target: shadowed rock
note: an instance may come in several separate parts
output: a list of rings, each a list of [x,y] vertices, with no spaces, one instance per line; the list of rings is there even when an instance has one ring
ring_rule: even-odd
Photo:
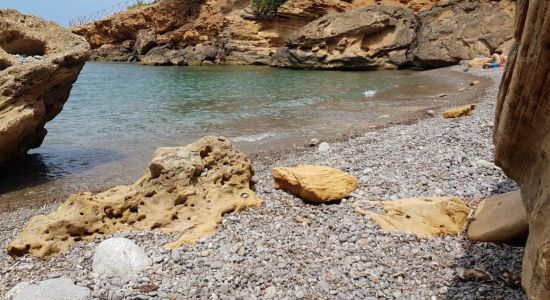
[[[494,135],[495,149],[495,162],[509,176],[519,184],[529,226],[529,235],[525,250],[523,265],[522,284],[530,299],[550,299],[550,123],[549,113],[550,107],[550,2],[545,0],[532,0],[528,1],[518,1],[515,29],[515,44],[511,53],[500,89],[498,100]]]
[[[180,239],[167,245],[170,248],[176,248],[186,243],[192,243],[204,236],[213,234],[226,213],[243,210],[249,207],[258,207],[262,203],[251,188],[252,166],[248,159],[225,138],[217,137],[205,137],[185,147],[159,148],[144,175],[132,185],[116,187],[98,194],[84,192],[70,196],[66,202],[56,211],[48,215],[35,216],[29,221],[15,240],[9,244],[7,251],[12,257],[29,253],[37,257],[46,258],[60,254],[77,241],[82,240],[91,240],[100,234],[108,235],[117,231],[144,230],[158,229],[167,233],[178,233],[182,235]]]
[[[0,163],[24,154],[30,149],[40,146],[46,134],[45,124],[60,113],[74,83],[89,54],[89,44],[82,38],[73,34],[52,22],[48,22],[32,16],[26,16],[14,10],[1,9],[0,14]],[[34,57],[32,62],[19,62],[16,57]]]

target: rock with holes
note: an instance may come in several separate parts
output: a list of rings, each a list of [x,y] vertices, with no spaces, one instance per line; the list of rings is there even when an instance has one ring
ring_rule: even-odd
[[[71,33],[55,23],[45,21],[36,17],[24,15],[14,10],[0,9],[0,163],[4,162],[26,153],[29,149],[39,147],[47,133],[44,125],[60,113],[74,83],[89,54],[89,45],[84,39]],[[19,62],[15,57],[41,57],[41,59],[29,60],[25,63]]]
[[[335,168],[325,166],[305,165],[299,165],[295,167],[282,167],[273,169],[272,174],[275,181],[275,188],[284,190],[292,193],[307,201],[320,203],[340,200],[348,196],[357,188],[358,180],[352,175]]]
[[[308,24],[294,33],[278,51],[274,57],[272,65],[282,67],[324,69],[395,69],[407,63],[407,50],[415,38],[415,32],[417,25],[417,19],[411,10],[405,8],[377,5],[361,9],[338,13],[330,13]]]
[[[144,251],[144,250],[137,245],[132,241],[126,238],[109,238],[98,245],[94,253],[92,269],[95,274],[112,277],[125,278],[130,278],[137,275],[151,265],[151,260]]]
[[[426,197],[420,198],[403,199],[392,201],[380,201],[371,203],[383,205],[384,210],[384,214],[380,214],[372,212],[366,214],[386,232],[397,231],[413,234],[419,236],[433,236],[456,235],[464,229],[471,209],[459,199],[455,197]]]
[[[220,137],[205,137],[185,147],[158,148],[143,177],[131,185],[116,187],[98,194],[84,192],[72,195],[65,203],[54,212],[48,215],[35,216],[26,224],[16,239],[8,245],[7,252],[13,256],[29,253],[37,257],[46,258],[62,253],[78,240],[92,240],[99,234],[110,234],[117,231],[140,230],[160,230],[164,232],[181,234],[181,238],[165,246],[175,248],[187,243],[194,242],[204,236],[214,234],[225,213],[261,206],[261,201],[252,189],[253,168],[250,162],[242,152],[232,145],[228,139]]]

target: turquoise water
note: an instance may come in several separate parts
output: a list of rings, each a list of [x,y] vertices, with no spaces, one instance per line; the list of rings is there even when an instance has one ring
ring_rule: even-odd
[[[130,182],[141,175],[155,149],[162,146],[185,145],[202,136],[209,135],[222,135],[230,138],[247,152],[295,144],[301,145],[310,138],[338,137],[341,133],[365,128],[434,104],[438,99],[435,95],[454,86],[453,79],[409,71],[367,72],[340,72],[287,70],[256,66],[158,67],[149,67],[131,64],[99,63],[90,62],[84,67],[61,114],[47,125],[48,134],[42,146],[32,151],[28,160],[19,164],[15,169],[0,175],[1,205],[9,199],[30,199],[29,201],[47,202],[79,190],[95,190]]]

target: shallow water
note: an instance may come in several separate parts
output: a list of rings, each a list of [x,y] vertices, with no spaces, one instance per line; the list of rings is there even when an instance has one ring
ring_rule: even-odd
[[[230,138],[246,151],[278,147],[294,143],[301,144],[313,137],[334,137],[344,132],[366,128],[423,108],[435,106],[448,101],[435,95],[456,88],[456,78],[410,71],[355,72],[285,70],[256,66],[160,67],[149,67],[131,64],[95,63],[86,64],[62,113],[47,125],[48,134],[41,148],[31,151],[28,159],[0,172],[0,212],[22,206],[23,202],[42,204],[81,190],[96,190],[133,181],[142,174],[156,147],[185,145],[199,137],[207,135],[222,135]]]

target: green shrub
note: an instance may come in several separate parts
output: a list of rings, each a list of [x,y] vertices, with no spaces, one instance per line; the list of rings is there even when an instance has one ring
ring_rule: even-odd
[[[128,9],[132,9],[137,8],[144,6],[146,6],[154,3],[158,1],[149,2],[144,0],[138,0],[132,5],[128,6]]]
[[[271,16],[276,14],[277,10],[286,0],[250,0],[252,1],[252,5],[255,11],[260,14],[262,15]]]

